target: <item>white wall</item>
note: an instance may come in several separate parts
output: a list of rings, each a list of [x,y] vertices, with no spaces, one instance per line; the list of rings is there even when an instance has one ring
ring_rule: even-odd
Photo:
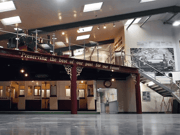
[[[180,70],[180,60],[178,60],[179,56],[179,52],[177,50],[178,45],[174,35],[174,29],[172,25],[164,25],[162,21],[151,21],[153,22],[148,22],[141,28],[139,24],[133,24],[127,31],[126,28],[128,26],[124,27],[125,35],[125,50],[127,54],[130,54],[130,48],[139,48],[139,46],[137,46],[137,42],[149,42],[151,41],[156,42],[160,42],[161,44],[161,46],[157,46],[155,45],[150,47],[148,46],[143,47],[146,48],[174,48],[175,61],[175,65],[176,71],[179,70]],[[170,43],[169,45],[167,44],[162,44],[165,43]]]
[[[145,85],[141,83],[140,85],[141,89],[141,93],[142,107],[142,112],[159,112],[172,111],[172,107],[171,104],[172,98],[170,97],[165,97],[164,99],[164,103],[163,100],[163,96],[162,96],[156,92],[149,88]],[[143,101],[142,97],[142,93],[145,91],[146,91],[150,92],[151,100],[149,101]]]
[[[176,50],[177,54],[178,54],[180,54],[180,26],[176,27],[173,27],[174,35],[176,46]],[[178,67],[177,71],[180,71],[180,59],[179,59],[178,60]],[[179,57],[179,55],[178,55],[178,59]]]

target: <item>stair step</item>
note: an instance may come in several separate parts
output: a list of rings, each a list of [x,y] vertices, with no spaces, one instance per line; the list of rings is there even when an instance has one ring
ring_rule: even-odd
[[[160,87],[153,90],[156,90],[154,91],[162,90],[164,89]]]
[[[163,92],[168,90],[162,89],[160,90],[156,90],[156,92]]]
[[[151,89],[159,87],[159,85],[156,85],[156,84],[148,87],[152,88]]]

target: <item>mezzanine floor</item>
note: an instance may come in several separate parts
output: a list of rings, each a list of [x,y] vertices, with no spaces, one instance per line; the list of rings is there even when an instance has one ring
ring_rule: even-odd
[[[37,115],[29,114],[21,115],[23,114],[0,114],[0,135],[61,135],[59,134],[66,135],[143,135],[141,134],[148,135],[179,135],[180,131],[180,114],[145,114],[141,115],[131,114],[105,114],[101,115],[97,114],[86,115],[86,114],[82,115],[78,114],[79,115],[72,115],[68,114],[64,115],[50,114],[41,114]]]

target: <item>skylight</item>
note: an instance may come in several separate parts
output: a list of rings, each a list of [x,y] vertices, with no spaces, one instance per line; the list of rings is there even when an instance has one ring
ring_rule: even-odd
[[[19,16],[14,16],[16,17],[11,17],[2,19],[1,21],[3,25],[10,25],[14,24],[21,23],[21,20]]]
[[[131,24],[131,22],[135,19],[130,19],[124,24],[127,25]],[[140,23],[138,22],[142,19],[141,18],[137,18],[134,22],[133,24],[135,24]]]
[[[157,0],[141,0],[140,3],[150,2],[155,1]]]
[[[90,34],[86,35],[78,36],[76,40],[81,40],[88,39],[90,36]]]
[[[83,13],[84,12],[89,12],[99,10],[101,9],[103,2],[97,2],[99,3],[86,4],[84,7]]]
[[[87,27],[79,28],[79,30],[77,32],[79,33],[88,32],[92,31],[93,27],[94,26],[91,26]]]
[[[16,10],[15,6],[13,1],[8,1],[4,2],[0,2],[0,12],[4,12],[9,11]]]

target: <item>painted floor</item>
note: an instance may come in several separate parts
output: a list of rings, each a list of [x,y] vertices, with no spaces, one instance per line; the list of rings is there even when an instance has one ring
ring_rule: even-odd
[[[131,114],[115,114],[111,115],[105,114],[101,115],[97,114],[96,115],[92,114],[88,115],[84,114],[84,115],[79,114],[77,115],[72,115],[68,114],[64,115],[60,114],[61,115],[55,114],[54,115],[48,114],[38,114],[40,115],[32,114],[0,114],[0,135],[180,135],[180,114],[145,114],[141,115]]]

